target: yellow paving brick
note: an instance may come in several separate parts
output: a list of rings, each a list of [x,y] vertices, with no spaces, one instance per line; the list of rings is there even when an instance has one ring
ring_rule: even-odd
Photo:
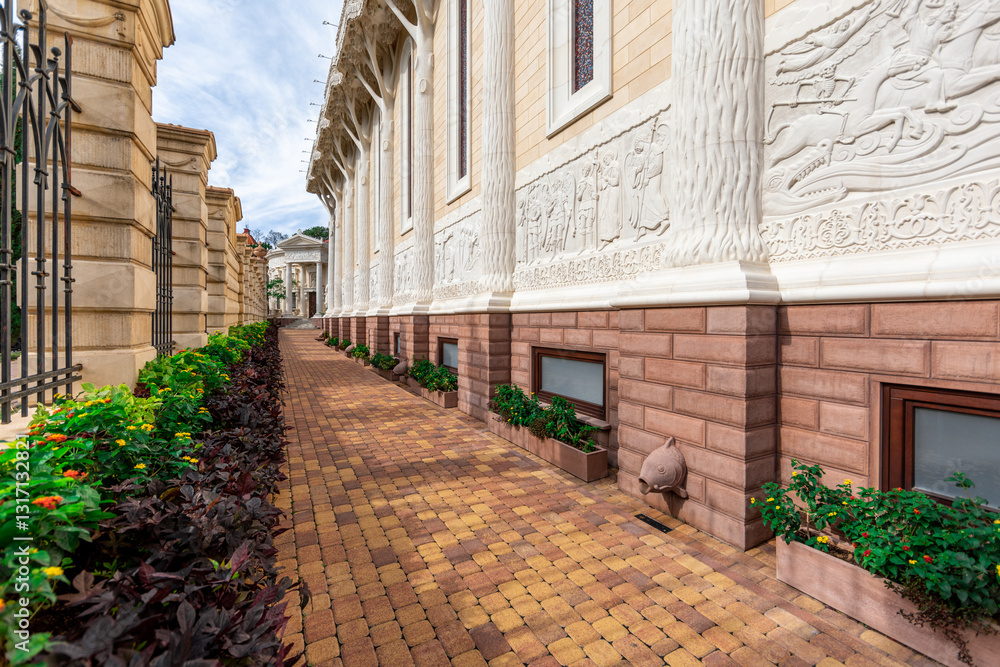
[[[600,667],[610,667],[619,663],[622,659],[622,655],[607,642],[603,640],[597,640],[585,645],[583,649],[587,656]]]
[[[552,656],[562,665],[569,665],[587,656],[572,638],[567,637],[556,641],[549,645],[548,648]]]

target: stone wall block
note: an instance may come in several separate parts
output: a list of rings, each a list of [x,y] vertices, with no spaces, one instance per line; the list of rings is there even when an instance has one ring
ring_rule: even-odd
[[[829,464],[841,469],[857,473],[867,473],[869,460],[867,443],[856,440],[782,426],[779,434],[781,455],[821,464]]]
[[[777,312],[775,308],[770,306],[734,306],[730,307],[715,307],[707,309],[707,319],[706,332],[710,334],[773,335],[776,330],[777,322]]]
[[[780,336],[778,340],[778,363],[782,365],[807,366],[815,367],[819,366],[819,356],[820,338],[815,338],[795,336]]]
[[[778,401],[778,421],[782,424],[813,430],[819,430],[819,419],[820,401],[814,400],[797,398],[781,395]]]
[[[645,360],[646,370],[645,379],[652,382],[657,382],[671,386],[676,385],[701,389],[705,388],[707,375],[706,364],[653,358]]]
[[[677,440],[696,445],[705,445],[706,422],[701,419],[690,418],[683,415],[647,407],[645,411],[645,426],[647,430],[668,437],[675,437]],[[620,406],[620,414],[622,414],[627,403]]]
[[[872,304],[871,309],[871,331],[873,337],[944,339],[974,339],[997,340],[1000,323],[1000,303],[993,301],[964,301],[966,302]]]
[[[622,333],[619,338],[617,347],[621,352],[635,356],[654,357],[670,357],[672,352],[672,336],[668,334],[648,333]]]
[[[863,374],[829,370],[820,370],[782,366],[779,370],[779,392],[784,396],[789,395],[862,405],[868,404],[868,380]]]
[[[993,383],[1000,382],[1000,344],[995,343],[957,342],[933,342],[932,347],[932,377],[939,379],[988,382]]]
[[[808,335],[847,336],[849,335],[863,336],[868,334],[868,322],[869,306],[863,305],[817,306],[790,306],[779,308],[778,318],[779,332],[785,334]]]
[[[931,345],[929,341],[916,341],[824,338],[821,343],[820,356],[821,366],[825,368],[928,377],[930,371],[930,357]]]
[[[618,387],[621,401],[631,402],[636,404],[657,407],[668,411],[672,409],[672,387],[627,379],[620,379]]]
[[[653,309],[645,311],[645,332],[658,331],[680,333],[704,333],[706,329],[706,308],[668,308],[666,309]]]
[[[869,412],[867,408],[824,402],[820,402],[820,412],[819,427],[822,432],[830,434],[854,438],[867,441],[869,434]]]

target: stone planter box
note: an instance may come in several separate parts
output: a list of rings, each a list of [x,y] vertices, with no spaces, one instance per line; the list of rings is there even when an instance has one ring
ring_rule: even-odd
[[[370,361],[361,358],[353,357],[354,356],[350,357],[356,364],[366,366],[370,366]]]
[[[588,483],[608,476],[608,451],[600,447],[590,454],[552,438],[539,438],[532,434],[528,429],[511,425],[491,413],[487,421],[490,432],[524,449]]]
[[[404,377],[395,373],[391,370],[384,370],[371,366],[370,369],[375,373],[385,379],[394,382],[399,381]]]
[[[417,385],[420,393],[421,397],[434,403],[443,408],[451,409],[457,407],[458,403],[458,391],[449,392],[431,391]]]
[[[912,624],[897,613],[898,611],[915,612],[916,607],[886,587],[883,580],[852,564],[797,542],[786,544],[780,536],[777,540],[777,579],[913,649],[950,667],[963,667],[964,663],[958,662],[958,648],[950,641],[929,627],[922,627]],[[976,665],[994,664],[1000,649],[1000,635],[976,635],[969,633],[966,637]]]

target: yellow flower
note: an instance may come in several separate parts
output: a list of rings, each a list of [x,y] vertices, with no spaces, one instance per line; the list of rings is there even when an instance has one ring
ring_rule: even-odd
[[[146,468],[146,465],[142,463],[141,463],[134,465],[134,469],[143,470]]]
[[[137,427],[133,425],[129,425],[127,428],[127,430],[133,431],[137,429]]]
[[[46,575],[50,577],[54,577],[63,575],[63,569],[59,567],[46,567],[43,571]]]
[[[3,612],[4,608],[5,608],[6,604],[4,600],[0,599],[0,612]]]
[[[852,483],[853,482],[849,479],[845,479],[844,484],[847,485],[851,485]]]
[[[142,424],[140,428],[145,431],[148,432],[152,431],[155,427],[151,424]]]
[[[751,505],[755,505],[756,503],[756,498],[751,498]]]
[[[912,560],[912,559],[907,562],[911,565],[913,565],[917,563],[917,561],[916,560]]]
[[[769,503],[774,502],[774,498],[772,497],[771,497],[767,499],[768,504]]]
[[[123,447],[121,446],[126,446],[127,442],[123,439],[119,439],[115,441],[118,446]]]
[[[86,403],[85,401],[84,407],[90,407],[93,405],[93,401],[87,401]]]
[[[828,542],[830,537],[826,536],[820,536],[816,538],[818,543],[823,544],[829,543]]]
[[[191,463],[196,464],[200,461],[198,459],[192,458],[188,460]]]
[[[835,516],[836,514],[836,512],[830,512],[829,511],[828,516]]]
[[[181,458],[183,459],[181,460],[190,461],[191,459],[191,457],[189,456],[185,456]]]
[[[996,525],[1000,525],[1000,519],[996,520],[995,520],[992,522]]]

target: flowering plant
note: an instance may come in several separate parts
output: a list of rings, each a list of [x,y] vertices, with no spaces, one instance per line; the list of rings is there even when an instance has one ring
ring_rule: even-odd
[[[554,396],[550,408],[543,407],[535,395],[528,397],[518,385],[497,385],[489,406],[490,410],[498,414],[504,422],[517,426],[526,426],[536,436],[540,438],[551,437],[588,453],[595,451],[596,447],[591,435],[598,430],[595,427],[581,423],[578,419],[573,405],[561,397]]]
[[[385,371],[389,371],[395,368],[398,364],[399,360],[389,355],[378,352],[371,356],[371,363],[374,367]]]
[[[354,349],[352,353],[352,357],[364,360],[368,360],[370,357],[370,349],[368,345],[358,344]]]
[[[887,580],[887,585],[917,606],[918,613],[904,616],[913,623],[935,627],[958,646],[960,660],[972,664],[960,631],[997,632],[987,621],[1000,621],[1000,517],[985,508],[986,500],[969,494],[974,485],[961,471],[947,479],[966,491],[967,498],[956,498],[951,505],[940,503],[920,492],[897,489],[885,492],[870,488],[855,488],[850,479],[832,489],[821,482],[822,468],[793,461],[793,477],[787,489],[771,482],[763,485],[764,496],[751,498],[751,503],[760,509],[765,524],[787,542],[798,541],[828,553],[832,538],[849,543],[849,555],[860,567]]]

